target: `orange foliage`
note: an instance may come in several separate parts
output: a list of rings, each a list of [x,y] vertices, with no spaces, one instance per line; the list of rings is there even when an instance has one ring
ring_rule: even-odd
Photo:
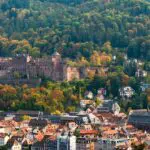
[[[16,89],[8,85],[3,85],[5,86],[0,85],[0,95],[7,94],[16,94],[17,93]]]
[[[58,89],[53,89],[55,90],[52,90],[50,95],[51,99],[59,101],[62,101],[64,98],[63,91],[62,91]]]

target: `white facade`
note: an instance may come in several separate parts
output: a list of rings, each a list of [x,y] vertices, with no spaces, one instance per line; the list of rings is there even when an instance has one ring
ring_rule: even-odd
[[[22,146],[19,144],[17,145],[13,145],[11,149],[12,150],[22,150]]]
[[[93,99],[94,96],[92,92],[91,91],[87,91],[85,94],[85,98],[89,99]]]
[[[88,115],[89,119],[92,125],[93,124],[101,124],[101,123],[100,119],[91,113],[89,114]]]
[[[100,149],[105,150],[114,150],[115,148],[115,147],[128,144],[128,139],[126,138],[117,138],[119,139],[115,138],[111,139],[107,138],[102,138],[98,140],[99,146]]]
[[[0,146],[2,146],[6,145],[8,140],[9,140],[9,136],[3,136],[5,137],[0,137]]]
[[[58,136],[57,141],[57,150],[76,150],[76,136],[70,135],[72,136],[66,135],[60,135],[62,136]]]
[[[22,150],[22,146],[19,142],[15,141],[11,148],[8,150]]]
[[[121,97],[125,97],[130,98],[134,95],[134,91],[131,87],[127,86],[119,89],[120,95]]]
[[[135,75],[137,76],[135,77],[146,77],[147,76],[147,72],[144,70],[138,69]]]
[[[112,105],[112,110],[114,114],[114,115],[118,115],[120,113],[120,109],[121,109],[117,102]]]

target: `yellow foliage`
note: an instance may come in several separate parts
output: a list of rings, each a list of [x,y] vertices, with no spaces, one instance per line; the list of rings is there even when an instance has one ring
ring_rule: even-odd
[[[31,117],[27,115],[24,115],[24,117],[23,115],[21,119],[24,120],[31,120]]]
[[[129,77],[128,75],[123,75],[122,78],[122,84],[125,86],[127,86],[130,78]]]
[[[108,41],[109,42],[105,42],[102,48],[102,50],[104,50],[106,52],[111,52],[112,51],[112,47],[110,42]]]
[[[61,115],[61,112],[58,110],[57,110],[51,114],[57,115]]]
[[[112,58],[111,55],[110,55],[103,53],[99,53],[95,51],[94,51],[92,55],[91,56],[90,60],[91,64],[96,65],[106,64],[110,62],[111,62]]]
[[[87,65],[85,66],[89,65],[89,64],[85,57],[81,57],[81,60],[78,61],[78,63],[80,66]]]
[[[90,60],[91,64],[96,65],[100,65],[101,63],[100,57],[98,52],[96,51],[94,51],[90,58]]]
[[[110,55],[105,55],[107,54],[103,53],[101,54],[100,55],[100,59],[102,64],[107,64],[105,63],[111,62],[112,58]]]
[[[94,78],[95,74],[95,72],[93,71],[88,71],[88,76],[90,79]]]

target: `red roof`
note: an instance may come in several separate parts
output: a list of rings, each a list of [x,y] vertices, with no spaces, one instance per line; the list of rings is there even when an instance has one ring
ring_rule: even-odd
[[[98,134],[98,131],[96,130],[80,130],[80,134]]]
[[[35,137],[38,141],[43,141],[41,140],[45,137],[44,136],[40,131]]]

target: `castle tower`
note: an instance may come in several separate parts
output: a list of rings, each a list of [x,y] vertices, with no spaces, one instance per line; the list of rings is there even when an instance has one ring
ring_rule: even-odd
[[[56,65],[61,62],[61,56],[58,52],[54,52],[51,57],[52,62],[55,66]]]
[[[54,52],[52,56],[51,55],[52,69],[52,79],[58,81],[63,79],[63,64],[61,56],[58,52]]]
[[[27,54],[16,54],[16,55],[12,60],[12,72],[16,72],[23,78],[29,78],[28,67],[28,63],[31,61],[32,57]]]

